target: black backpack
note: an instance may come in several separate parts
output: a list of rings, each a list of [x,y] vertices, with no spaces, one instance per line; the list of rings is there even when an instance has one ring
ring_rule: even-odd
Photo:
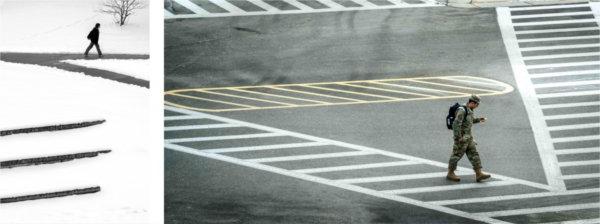
[[[450,107],[449,110],[448,114],[446,118],[446,122],[447,128],[453,130],[452,125],[455,119],[456,113],[459,107],[461,107],[462,106],[458,103],[456,103]],[[466,116],[464,116],[464,120],[462,121],[466,120]],[[464,107],[464,108],[466,112],[466,107]]]

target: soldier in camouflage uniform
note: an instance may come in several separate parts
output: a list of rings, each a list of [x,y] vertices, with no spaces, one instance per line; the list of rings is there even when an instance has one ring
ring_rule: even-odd
[[[460,181],[460,178],[453,172],[456,170],[458,162],[466,152],[468,158],[472,165],[476,175],[476,181],[478,182],[490,178],[491,176],[482,172],[481,169],[482,168],[480,159],[476,147],[477,143],[473,139],[471,132],[471,128],[474,123],[485,122],[486,118],[475,118],[473,112],[474,109],[478,107],[480,99],[477,95],[472,95],[469,99],[468,103],[458,108],[456,114],[455,119],[452,125],[454,136],[453,152],[449,160],[449,164],[447,178],[449,180],[456,181]]]

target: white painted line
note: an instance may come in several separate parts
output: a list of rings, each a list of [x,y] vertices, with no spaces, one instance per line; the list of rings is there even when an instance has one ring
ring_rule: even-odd
[[[555,222],[539,223],[542,224],[596,224],[600,223],[600,218],[597,218],[593,219],[583,219],[573,220],[567,221]]]
[[[600,189],[583,189],[581,190],[576,190],[557,192],[545,192],[525,194],[511,195],[507,195],[484,197],[475,198],[457,199],[450,200],[432,201],[428,203],[439,205],[449,205],[466,204],[488,202],[503,201],[510,200],[527,199],[531,199],[543,197],[549,197],[569,195],[585,194],[596,193],[600,191]]]
[[[395,90],[387,89],[383,88],[379,88],[375,87],[358,85],[354,84],[344,83],[339,83],[338,85],[350,86],[353,87],[360,88],[378,90],[376,91],[391,92],[404,94],[411,95],[415,95],[423,97],[436,97],[432,95],[428,95],[414,92],[410,92]]]
[[[600,80],[585,80],[587,81],[583,81],[563,82],[549,83],[539,84],[535,84],[534,87],[537,88],[544,88],[561,87],[570,86],[587,85],[600,84]]]
[[[170,17],[175,15],[169,11],[165,9],[164,12],[164,16],[166,17]]]
[[[211,1],[213,3],[226,10],[230,13],[245,13],[245,11],[232,4],[225,0],[208,0]]]
[[[462,83],[467,83],[466,85],[472,84],[470,85],[472,86],[477,87],[484,87],[489,89],[493,91],[497,91],[492,88],[496,88],[503,89],[507,87],[504,85],[499,85],[495,83],[484,82],[472,80],[461,79],[459,79],[463,77],[441,77],[437,79],[441,79],[446,80]],[[475,84],[476,85],[471,85],[473,84]]]
[[[592,135],[590,136],[582,136],[572,137],[554,138],[553,141],[555,143],[571,142],[580,141],[599,140],[600,140],[600,136],[596,135]]]
[[[588,179],[593,178],[600,179],[600,174],[598,173],[593,173],[589,174],[585,174],[567,175],[563,175],[563,179],[565,180],[580,179]],[[598,189],[593,189],[597,191],[598,193]]]
[[[562,167],[578,166],[593,165],[598,165],[600,164],[600,160],[588,160],[586,161],[577,161],[563,162],[559,162],[559,165]]]
[[[515,31],[516,34],[532,34],[547,33],[564,32],[568,32],[587,31],[600,30],[600,27],[583,27],[581,28],[573,28],[553,29],[533,30],[531,30]]]
[[[183,115],[179,116],[168,116],[164,117],[164,121],[183,120],[200,119],[204,119],[208,118],[206,116],[194,115]]]
[[[555,13],[540,14],[522,15],[513,15],[512,18],[513,19],[535,18],[548,17],[570,16],[585,15],[593,15],[591,11],[586,11],[582,12],[575,12]]]
[[[580,4],[562,5],[550,5],[540,6],[524,7],[510,8],[510,11],[525,11],[534,10],[551,9],[555,9],[574,8],[585,7],[589,7],[589,4],[585,3]]]
[[[587,48],[600,47],[600,43],[594,43],[592,44],[584,44],[564,45],[546,46],[532,47],[528,47],[520,48],[521,51],[526,51],[551,50],[564,49],[583,48]]]
[[[210,13],[197,5],[193,3],[188,0],[172,0],[174,1],[196,14],[208,14]],[[171,17],[175,17],[178,15],[175,15]]]
[[[240,125],[236,124],[229,124],[226,123],[222,124],[216,124],[196,125],[177,126],[169,127],[164,127],[164,131],[169,131],[188,130],[209,129],[224,128],[236,127],[240,127]]]
[[[542,105],[542,109],[561,108],[573,107],[588,106],[600,106],[600,101],[595,101],[591,102],[587,102],[573,103],[555,104],[552,104]]]
[[[528,69],[550,68],[564,67],[579,66],[598,65],[600,65],[600,61],[588,61],[584,62],[580,62],[560,63],[543,64],[533,65],[528,65],[527,68]]]
[[[559,37],[541,38],[521,39],[518,40],[519,43],[536,42],[555,41],[572,40],[591,39],[596,39],[600,38],[596,35],[590,35],[586,36],[577,36]]]
[[[381,176],[377,177],[354,178],[350,179],[340,179],[335,181],[343,183],[352,184],[379,182],[397,181],[402,180],[424,179],[431,178],[441,178],[446,176],[448,172],[436,172],[434,173],[422,173],[402,175]],[[456,174],[459,175],[461,174]]]
[[[565,24],[579,23],[583,23],[596,22],[596,20],[594,19],[573,19],[569,20],[562,20],[546,21],[526,22],[519,22],[517,23],[513,22],[514,25],[515,23],[515,27],[524,26],[546,25]]]
[[[277,8],[269,4],[268,4],[261,0],[245,0],[267,11],[273,12],[273,11],[277,12],[278,11],[282,11]]]
[[[397,162],[387,162],[379,163],[361,164],[355,165],[337,166],[329,167],[313,168],[293,170],[294,172],[305,173],[307,174],[312,173],[321,173],[325,172],[344,171],[349,170],[368,169],[373,168],[392,167],[396,166],[415,165],[420,163],[413,161],[399,161]]]
[[[570,76],[581,75],[596,74],[600,74],[600,71],[598,70],[581,70],[577,71],[570,71],[564,72],[548,73],[530,74],[530,78],[544,78],[553,77]]]
[[[332,140],[289,131],[241,121],[208,114],[169,106],[164,107],[168,109],[177,112],[193,115],[200,114],[208,117],[212,119],[226,123],[236,123],[248,127],[270,132],[280,133],[284,135],[290,136],[316,142],[325,142],[342,147],[356,150],[367,151],[386,156],[403,160],[414,161],[420,163],[438,167],[445,169],[447,168],[447,163],[430,160],[412,156],[392,152],[348,143]],[[535,188],[547,190],[554,190],[554,188],[550,186],[525,180],[510,177],[498,174],[489,173],[498,179],[510,181]],[[458,172],[472,172],[472,168],[458,167]]]
[[[404,2],[401,0],[387,0],[387,1],[392,3],[398,6],[404,6],[409,5],[408,3]]]
[[[538,98],[552,98],[559,97],[576,96],[595,95],[600,94],[600,90],[592,90],[590,91],[580,91],[570,92],[554,93],[542,94],[538,94]]]
[[[591,147],[589,148],[582,148],[568,149],[564,149],[556,150],[555,153],[556,155],[571,154],[587,153],[596,152],[600,152],[600,148],[596,147]]]
[[[530,56],[526,56],[522,58],[525,60],[533,60],[546,59],[565,58],[579,57],[594,56],[600,56],[600,52],[589,52],[585,53],[581,53],[565,54],[556,54],[548,55]]]
[[[531,80],[528,76],[528,72],[521,55],[515,32],[512,25],[511,19],[511,14],[508,7],[496,7],[498,21],[504,43],[518,88],[525,107],[534,136],[537,150],[540,157],[547,182],[552,188],[552,190],[567,190],[564,182],[560,177],[562,176],[560,168],[556,157],[553,153],[554,147],[551,141],[551,137],[547,129],[546,121],[544,118],[543,112]]]
[[[299,9],[300,10],[314,10],[308,6],[301,3],[295,0],[281,0]]]
[[[548,120],[563,119],[576,118],[589,117],[593,117],[600,116],[600,112],[591,112],[587,113],[578,113],[572,114],[556,115],[552,115],[546,116],[544,117]]]
[[[381,192],[353,185],[338,183],[334,181],[319,177],[287,170],[279,168],[258,163],[253,163],[230,157],[225,156],[218,154],[206,153],[182,146],[170,144],[165,144],[165,148],[193,155],[214,159],[235,164],[252,168],[295,178],[311,182],[318,183],[367,195],[417,206],[457,216],[475,220],[487,223],[507,224],[507,222],[483,216],[473,215],[469,213],[441,206],[433,205],[428,203],[413,199],[397,195],[385,194]]]
[[[600,124],[598,123],[591,123],[589,124],[584,124],[568,125],[554,126],[548,127],[549,132],[550,131],[569,130],[577,129],[594,128],[600,128]]]
[[[327,6],[329,8],[340,10],[340,9],[344,9],[345,7],[337,3],[330,0],[316,0],[323,4]]]
[[[378,7],[378,6],[366,0],[351,0],[354,2],[359,4],[363,7]]]
[[[241,139],[256,138],[275,137],[280,136],[284,136],[283,134],[279,133],[262,133],[258,134],[254,134],[232,135],[217,136],[203,137],[188,138],[170,139],[166,139],[165,142],[170,143],[192,142],[212,141],[223,140]]]
[[[516,183],[508,181],[493,181],[489,182],[476,183],[462,184],[454,184],[442,186],[425,187],[417,188],[411,188],[390,190],[381,191],[388,194],[405,194],[424,193],[428,192],[449,191],[480,188],[494,187],[510,185],[515,185]]]
[[[351,152],[326,153],[320,154],[302,155],[294,156],[272,157],[252,159],[246,159],[245,161],[257,163],[279,162],[284,161],[288,161],[307,160],[311,159],[332,158],[343,157],[356,156],[371,155],[376,153],[365,151],[353,151]]]
[[[598,208],[600,205],[599,203],[588,203],[586,204],[565,205],[559,206],[542,207],[534,208],[530,208],[510,210],[498,211],[488,212],[474,213],[476,214],[489,217],[494,217],[509,216],[529,214],[552,212],[566,211],[573,210],[581,210],[585,209]]]
[[[232,152],[251,151],[267,150],[278,149],[296,148],[303,147],[308,147],[321,146],[328,145],[328,143],[322,142],[304,142],[300,143],[278,144],[271,145],[251,146],[238,147],[224,148],[209,149],[201,150],[202,152],[213,153],[228,153]]]
[[[368,81],[368,83],[391,86],[396,87],[411,89],[415,90],[419,90],[436,94],[445,95],[444,93],[449,93],[459,95],[464,95],[466,96],[471,95],[467,93],[450,91],[434,89],[430,88],[420,87],[404,85],[399,84],[382,82],[374,81]]]

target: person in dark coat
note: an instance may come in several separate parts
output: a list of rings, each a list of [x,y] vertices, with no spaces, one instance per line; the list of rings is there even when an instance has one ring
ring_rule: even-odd
[[[101,51],[98,43],[99,39],[99,34],[100,34],[99,30],[100,24],[98,23],[96,23],[95,27],[91,30],[87,37],[90,41],[90,43],[85,52],[84,55],[87,57],[90,50],[93,46],[95,46],[97,50],[99,57],[102,57],[102,53]]]

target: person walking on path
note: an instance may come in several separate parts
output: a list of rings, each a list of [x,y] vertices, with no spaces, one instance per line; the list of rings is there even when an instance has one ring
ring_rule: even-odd
[[[87,57],[90,50],[93,46],[95,46],[98,53],[99,57],[102,57],[102,53],[98,44],[100,32],[99,31],[100,24],[98,23],[96,23],[94,28],[90,31],[87,37],[90,41],[90,43],[85,52],[84,55]]]
[[[456,115],[452,125],[453,134],[454,140],[453,151],[449,161],[447,179],[453,181],[460,181],[460,178],[454,172],[457,168],[457,164],[466,152],[468,158],[472,165],[475,172],[476,181],[480,182],[491,177],[491,175],[483,173],[480,159],[476,147],[477,143],[475,142],[471,133],[471,128],[474,123],[485,122],[486,118],[483,117],[479,118],[474,118],[473,110],[479,106],[480,98],[476,95],[471,95],[467,104],[459,107],[456,111]]]

